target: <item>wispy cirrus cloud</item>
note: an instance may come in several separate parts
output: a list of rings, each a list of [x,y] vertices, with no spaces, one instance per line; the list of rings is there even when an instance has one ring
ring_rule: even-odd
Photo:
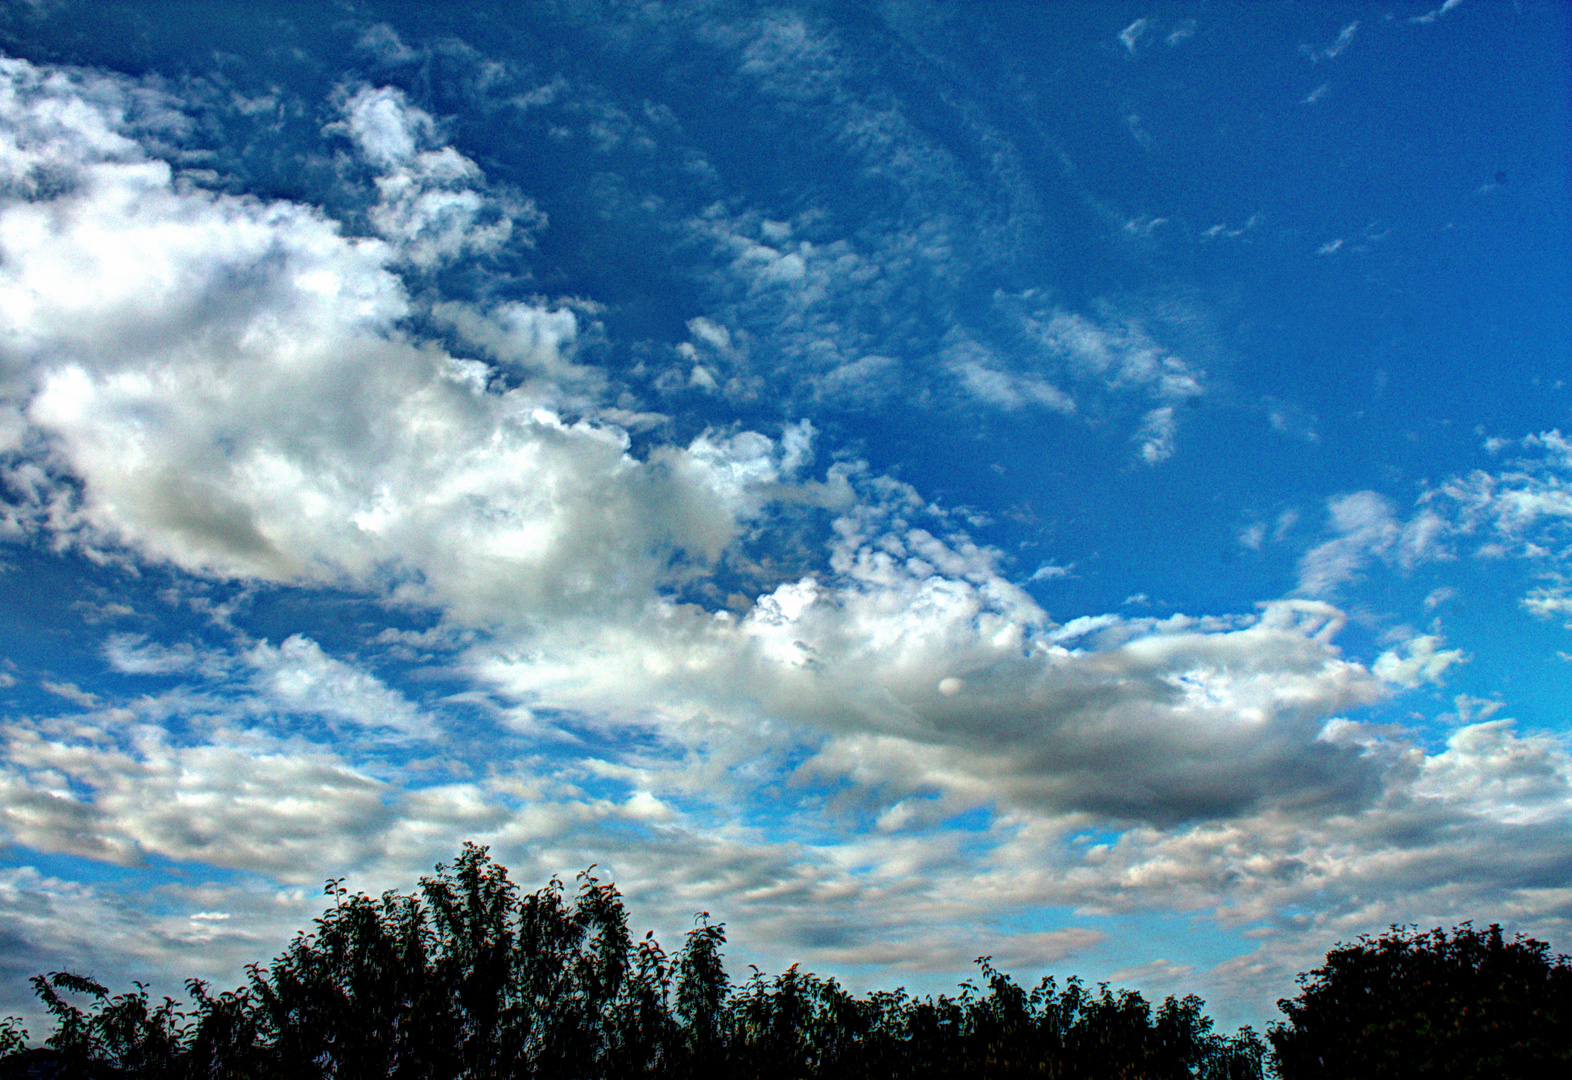
[[[1425,508],[1406,522],[1400,520],[1391,501],[1378,493],[1366,491],[1337,496],[1327,501],[1329,524],[1333,537],[1311,549],[1299,560],[1299,591],[1315,596],[1330,595],[1343,585],[1355,579],[1373,559],[1408,569],[1425,560],[1446,557],[1448,553],[1441,543],[1453,526],[1441,515]]]
[[[1134,53],[1148,28],[1149,22],[1146,18],[1138,18],[1119,32],[1118,37],[1128,52]]]
[[[1301,46],[1301,50],[1313,63],[1336,58],[1349,48],[1354,39],[1360,24],[1356,19],[1344,26],[1330,45],[1319,49],[1306,45]]]
[[[1408,22],[1418,24],[1428,24],[1434,22],[1461,4],[1464,0],[1446,0],[1441,6],[1423,14],[1410,17]]]

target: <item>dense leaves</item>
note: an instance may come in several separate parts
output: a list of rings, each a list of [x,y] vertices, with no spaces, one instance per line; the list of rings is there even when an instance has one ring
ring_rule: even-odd
[[[1233,1038],[1214,1034],[1198,998],[1167,999],[1155,1011],[1138,993],[1046,979],[1029,991],[981,958],[981,985],[965,982],[956,996],[914,998],[899,990],[854,997],[835,981],[791,968],[772,979],[757,970],[735,986],[722,965],[725,931],[702,914],[673,958],[650,936],[634,941],[619,891],[585,871],[572,894],[560,879],[525,897],[482,847],[467,845],[451,866],[439,866],[414,894],[371,898],[328,882],[332,905],[270,965],[250,967],[246,986],[215,996],[199,981],[188,984],[190,1003],[150,1002],[145,987],[115,997],[93,980],[61,972],[34,978],[34,988],[57,1023],[47,1052],[85,1074],[163,1078],[527,1078],[714,1077],[757,1078],[858,1077],[1232,1078],[1259,1077],[1265,1045],[1246,1028]],[[0,1048],[18,1053],[27,1036],[12,1024],[0,1024]]]
[[[1278,1004],[1288,1019],[1268,1032],[1275,1061],[1282,1080],[1336,1076],[1358,1080],[1369,1077],[1491,1078],[1572,1075],[1572,965],[1565,956],[1551,958],[1546,943],[1520,937],[1507,943],[1498,924],[1479,932],[1466,923],[1449,934],[1439,928],[1426,933],[1397,929],[1332,950],[1323,966],[1300,976],[1301,994]]]

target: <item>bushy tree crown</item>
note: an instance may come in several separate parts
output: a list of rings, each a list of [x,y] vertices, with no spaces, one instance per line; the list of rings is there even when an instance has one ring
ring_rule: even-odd
[[[1395,1077],[1476,1078],[1483,1080],[1572,1074],[1572,965],[1565,956],[1551,957],[1548,944],[1521,936],[1506,942],[1499,924],[1480,931],[1465,923],[1449,933],[1439,928],[1426,932],[1395,927],[1386,933],[1332,949],[1322,966],[1300,976],[1301,994],[1278,1003],[1288,1020],[1269,1031],[1275,1065],[1283,1080],[1331,1077],[1354,1079]]]

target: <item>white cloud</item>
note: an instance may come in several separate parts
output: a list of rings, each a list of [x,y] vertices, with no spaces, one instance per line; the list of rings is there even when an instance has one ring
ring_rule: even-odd
[[[12,728],[9,760],[36,784],[58,769],[96,792],[92,808],[63,795],[39,803],[31,785],[18,787],[14,771],[6,799],[8,828],[21,840],[59,850],[60,838],[40,831],[70,826],[76,847],[129,860],[137,850],[258,870],[308,885],[327,868],[382,866],[368,880],[408,887],[389,876],[414,874],[438,856],[453,824],[497,847],[521,880],[571,866],[578,854],[599,850],[635,895],[656,881],[686,882],[661,908],[700,905],[768,920],[775,941],[814,921],[868,922],[863,932],[822,953],[830,962],[852,962],[852,951],[907,939],[900,932],[978,916],[980,903],[996,913],[1045,905],[1078,905],[1097,910],[1213,910],[1232,922],[1275,917],[1315,893],[1328,912],[1314,933],[1334,933],[1358,896],[1381,898],[1395,916],[1408,888],[1425,904],[1457,910],[1438,882],[1479,879],[1445,876],[1476,842],[1556,821],[1569,791],[1565,749],[1546,737],[1520,738],[1506,724],[1494,722],[1461,729],[1440,756],[1369,744],[1378,798],[1342,819],[1327,819],[1319,806],[1280,805],[1252,814],[1171,831],[1137,827],[1113,845],[1073,851],[1062,846],[1075,821],[1016,812],[991,841],[961,857],[950,838],[845,839],[840,856],[801,850],[764,856],[733,829],[699,836],[668,798],[643,787],[622,800],[598,801],[545,785],[526,770],[507,780],[398,793],[358,777],[327,755],[258,740],[180,750],[146,736],[118,751]],[[1075,934],[1049,934],[1040,939],[992,938],[1009,951],[1043,950],[1036,963],[1091,943]],[[622,847],[598,823],[619,819],[667,822],[656,841]],[[860,864],[891,886],[921,870],[921,890],[890,893],[859,884],[837,866]],[[944,969],[954,957],[859,954],[862,961]],[[1348,746],[1368,737],[1359,725],[1343,725],[1331,738]],[[756,891],[761,873],[778,882],[770,903]],[[509,812],[504,800],[528,792],[529,809]],[[127,752],[138,771],[126,777]],[[658,772],[643,779],[669,784]]]
[[[846,582],[833,589],[806,581],[777,589],[740,620],[673,608],[663,622],[590,641],[617,659],[605,665],[559,637],[545,652],[503,658],[489,645],[470,659],[543,708],[632,700],[672,750],[605,761],[517,761],[482,778],[423,786],[411,775],[375,776],[338,752],[214,720],[187,746],[160,731],[153,701],[73,719],[8,724],[0,793],[4,829],[12,842],[129,865],[151,856],[243,869],[303,887],[348,871],[352,888],[406,888],[462,835],[489,844],[527,886],[597,859],[669,940],[695,909],[715,911],[748,946],[779,964],[867,965],[919,972],[961,972],[982,951],[1017,969],[1095,953],[1099,933],[1077,924],[1022,932],[1006,924],[1024,912],[1070,907],[1084,913],[1190,912],[1230,927],[1268,927],[1254,966],[1184,973],[1185,983],[1209,996],[1267,1001],[1334,939],[1391,921],[1470,918],[1478,909],[1540,933],[1568,928],[1552,882],[1572,847],[1565,823],[1572,779],[1566,747],[1550,736],[1519,736],[1506,721],[1464,725],[1438,754],[1379,729],[1328,717],[1388,693],[1376,677],[1438,675],[1445,654],[1432,638],[1415,639],[1369,672],[1335,652],[1341,613],[1311,600],[1272,605],[1253,623],[1107,618],[1064,639],[1080,648],[1027,648],[1018,628],[1033,609],[994,590],[990,556],[914,529],[894,535],[877,520],[844,525]],[[248,886],[192,897],[179,922],[138,922],[133,911],[70,946],[53,930],[39,938],[48,950],[97,949],[102,968],[161,960],[184,975],[213,971],[199,935],[248,929],[252,938],[224,939],[221,956],[255,960],[315,910],[306,890],[278,903]],[[786,844],[731,822],[762,783],[782,788],[773,821],[835,835],[830,845]],[[262,680],[293,651],[307,688],[280,694],[314,708],[327,658],[304,641],[264,650]],[[864,834],[789,792],[814,793],[819,779],[878,813],[878,827]],[[966,838],[931,830],[952,815],[979,804],[995,808],[988,832]],[[1133,823],[1106,842],[1077,846],[1070,837],[1112,814]],[[768,753],[782,739],[813,749],[801,767]],[[579,784],[590,775],[616,780],[625,792],[588,795]],[[729,676],[761,695],[756,712],[740,705]],[[17,895],[43,899],[53,887],[28,877]],[[351,677],[345,697],[377,697],[376,688]],[[908,944],[937,937],[954,947],[920,954]],[[217,932],[208,912],[233,912]]]
[[[1572,851],[1566,808],[1572,797],[1572,765],[1563,742],[1547,735],[1519,736],[1504,720],[1457,729],[1439,755],[1403,739],[1390,740],[1359,724],[1333,725],[1327,738],[1341,745],[1361,745],[1381,780],[1370,804],[1356,812],[1331,816],[1285,809],[1176,829],[1133,828],[1110,844],[1095,845],[1066,866],[1059,829],[1029,826],[992,854],[1002,879],[1008,874],[1011,889],[1037,903],[1077,903],[1091,910],[1113,913],[1145,910],[1210,912],[1227,926],[1261,926],[1264,936],[1254,956],[1259,967],[1226,965],[1202,978],[1209,1002],[1290,993],[1292,973],[1312,966],[1332,941],[1392,923],[1433,925],[1489,916],[1552,940],[1572,929],[1561,866]]]
[[[1171,457],[1174,451],[1174,438],[1177,428],[1173,406],[1163,406],[1147,412],[1135,437],[1142,460],[1149,465],[1155,465]]]
[[[1134,140],[1144,149],[1151,149],[1155,143],[1140,115],[1132,112],[1124,116],[1125,126]],[[1125,231],[1133,235],[1147,235],[1155,224],[1161,224],[1165,219],[1159,219],[1154,223],[1148,216],[1124,220],[1121,225]]]
[[[1278,541],[1284,540],[1298,522],[1300,516],[1297,510],[1290,508],[1282,511],[1277,518],[1273,534],[1273,538]]]
[[[514,219],[521,219],[526,226],[544,225],[544,218],[528,202],[500,203],[475,189],[482,176],[475,163],[448,146],[437,145],[437,124],[429,114],[409,103],[403,93],[395,88],[360,86],[342,102],[343,121],[328,128],[346,133],[376,173],[377,202],[368,215],[377,233],[393,244],[403,259],[424,270],[461,256],[495,252],[508,242],[529,243],[528,233],[514,233]]]
[[[220,890],[165,888],[157,891],[157,904],[142,903],[146,895],[125,897],[110,887],[74,882],[23,865],[0,869],[0,920],[5,926],[5,1010],[22,1018],[37,1037],[53,1029],[54,1023],[26,993],[26,977],[43,971],[61,970],[91,973],[118,992],[134,978],[153,983],[176,998],[183,996],[183,980],[196,970],[226,989],[244,980],[243,965],[288,939],[303,923],[300,905],[281,903],[276,897],[224,895]],[[213,913],[190,910],[191,901],[237,900],[244,905],[245,919],[202,918]]]
[[[1151,235],[1154,230],[1168,222],[1168,218],[1154,218],[1149,215],[1139,215],[1125,221],[1123,228],[1127,234],[1145,237]]]
[[[1426,561],[1451,557],[1442,546],[1442,539],[1450,534],[1453,526],[1440,515],[1428,509],[1418,512],[1405,524],[1396,546],[1395,557],[1398,564],[1406,570]]]
[[[1435,635],[1417,635],[1405,642],[1401,651],[1395,649],[1384,651],[1371,666],[1373,675],[1397,686],[1412,689],[1426,683],[1440,683],[1442,674],[1451,666],[1464,660],[1462,649],[1438,650],[1441,639]]]
[[[1350,46],[1358,29],[1359,23],[1355,20],[1342,28],[1333,44],[1329,46],[1320,54],[1322,58],[1331,59],[1339,55]]]
[[[1565,440],[1557,430],[1526,437],[1521,444],[1530,453],[1494,473],[1478,470],[1443,482],[1431,496],[1432,500],[1454,504],[1460,528],[1469,532],[1485,532],[1520,554],[1530,555],[1538,546],[1532,538],[1536,531],[1557,529],[1572,517],[1572,487],[1565,474],[1569,466]]]
[[[383,168],[403,167],[416,158],[418,145],[431,142],[435,135],[435,125],[431,115],[409,105],[400,91],[392,88],[375,88],[367,86],[361,88],[343,106],[347,130],[368,160]],[[465,165],[455,161],[450,164],[468,178],[475,175],[472,163]]]
[[[1134,436],[1138,458],[1152,465],[1171,455],[1179,419],[1174,404],[1195,400],[1205,392],[1205,373],[1155,341],[1137,318],[1107,312],[1101,320],[1042,304],[1029,292],[994,298],[999,312],[1040,352],[1030,370],[1006,362],[998,353],[958,328],[948,334],[942,354],[951,371],[974,398],[1011,410],[1037,404],[1069,415],[1081,411],[1076,399],[1112,394],[1141,396],[1152,402]]]
[[[1119,39],[1130,53],[1134,53],[1148,26],[1148,19],[1141,18],[1136,20],[1122,30],[1118,35]]]
[[[273,742],[251,734],[219,743],[183,747],[172,745],[154,728],[139,729],[128,738],[84,743],[50,730],[11,725],[7,733],[6,769],[0,779],[0,817],[12,841],[40,850],[68,853],[129,866],[152,854],[222,866],[253,868],[306,884],[318,878],[325,859],[339,859],[349,866],[365,858],[365,837],[387,819],[386,787],[321,749]]]
[[[1402,533],[1391,501],[1374,492],[1364,491],[1328,499],[1329,524],[1336,537],[1307,552],[1300,562],[1300,588],[1311,595],[1323,594],[1352,579],[1371,557],[1390,551]]]
[[[72,682],[58,682],[46,680],[39,684],[48,692],[80,706],[84,708],[96,708],[100,703],[99,698],[95,695],[82,689]]]
[[[169,646],[147,641],[144,635],[122,633],[111,636],[106,643],[104,651],[111,668],[119,673],[135,675],[164,675],[200,671],[215,677],[228,672],[231,665],[199,651],[189,644],[185,643]]]
[[[368,728],[386,727],[409,736],[432,738],[439,732],[409,701],[368,673],[326,655],[314,641],[296,633],[275,647],[266,642],[257,643],[244,656],[246,664],[254,670],[252,682],[264,706],[288,712],[347,721]]]
[[[963,333],[940,336],[912,321],[891,319],[893,297],[918,297],[937,308],[964,307],[958,290],[966,265],[1012,266],[1041,218],[1038,187],[1003,135],[982,125],[974,134],[993,150],[981,172],[923,120],[908,117],[901,101],[878,87],[833,27],[797,13],[729,17],[715,12],[696,22],[665,12],[634,18],[641,33],[679,23],[733,61],[739,86],[790,117],[809,109],[824,117],[823,141],[814,151],[830,155],[879,192],[861,225],[848,232],[816,205],[785,221],[766,208],[734,208],[724,200],[707,201],[681,223],[695,250],[710,253],[704,320],[727,330],[735,347],[748,334],[748,356],[722,363],[707,352],[715,346],[696,336],[676,349],[684,362],[656,383],[668,392],[687,393],[695,384],[695,363],[704,368],[697,381],[734,400],[757,400],[764,393],[841,401],[903,397],[924,407],[947,402],[958,388],[974,403],[1009,409],[1040,408],[1071,413],[1085,388],[1066,385],[1057,356],[1046,367],[1021,357],[1010,309],[1022,305],[1006,297],[996,318],[963,319]],[[657,213],[627,193],[625,205],[629,213]]]
[[[1036,406],[1066,414],[1074,413],[1077,409],[1074,400],[1062,390],[1036,375],[1010,372],[999,367],[990,366],[980,356],[961,353],[953,362],[952,369],[966,389],[977,399],[1012,411],[1028,406]]]
[[[728,352],[732,347],[731,335],[727,328],[702,317],[697,317],[688,321],[688,328],[695,338],[704,342],[717,351]]]
[[[1374,492],[1366,491],[1332,497],[1328,502],[1329,525],[1335,536],[1310,550],[1299,561],[1300,592],[1321,597],[1335,592],[1339,587],[1356,579],[1373,558],[1408,569],[1426,561],[1447,557],[1440,542],[1453,528],[1442,516],[1426,508],[1405,523],[1398,520],[1392,501]]]
[[[573,363],[569,354],[579,332],[578,320],[573,311],[565,307],[551,308],[543,304],[516,301],[502,303],[489,310],[478,310],[472,305],[443,301],[433,305],[430,313],[436,324],[451,327],[467,345],[478,350],[491,361],[531,376],[548,378],[558,385],[587,384],[593,386],[601,380],[600,373]]]
[[[9,471],[15,520],[57,532],[91,548],[119,543],[198,573],[396,589],[407,599],[445,606],[463,619],[504,620],[547,609],[642,605],[656,590],[717,558],[778,477],[778,447],[758,435],[702,436],[685,448],[661,447],[641,462],[628,455],[628,436],[616,425],[562,419],[539,384],[496,390],[484,363],[456,360],[397,329],[411,307],[384,243],[343,238],[335,224],[310,208],[176,189],[169,168],[101,135],[114,117],[77,103],[85,158],[74,163],[77,182],[52,198],[0,207],[0,303],[13,329],[4,347],[14,403],[50,450],[46,462],[15,461]],[[496,360],[563,375],[562,350],[572,337],[572,315],[515,302],[487,312],[438,311]],[[370,155],[398,161],[422,129],[392,97],[363,100],[360,137]],[[5,123],[27,141],[62,110],[29,103],[13,90]],[[11,66],[12,84],[49,84],[34,68]],[[80,479],[81,498],[47,473]],[[106,144],[118,158],[93,157]]]
[[[819,746],[803,776],[846,776],[884,801],[931,788],[965,804],[1000,798],[1025,805],[1088,807],[1138,816],[1220,812],[1284,795],[1273,776],[1335,789],[1328,752],[1313,736],[1328,715],[1377,700],[1387,692],[1370,672],[1339,657],[1329,641],[1342,620],[1334,608],[1302,601],[1271,606],[1250,625],[1209,624],[1180,617],[1164,621],[1105,617],[1074,651],[1027,595],[998,575],[997,554],[912,526],[907,515],[871,517],[866,504],[838,522],[831,578],[784,585],[762,597],[745,617],[671,607],[644,621],[577,629],[514,651],[485,646],[472,653],[471,671],[532,708],[604,711],[610,702],[639,702],[637,717],[680,742],[739,738],[752,754],[784,738]],[[792,724],[757,742],[768,723]]]
[[[1415,784],[1416,795],[1453,806],[1466,807],[1473,813],[1489,812],[1500,823],[1517,826],[1552,825],[1565,834],[1567,809],[1572,798],[1572,764],[1564,741],[1548,734],[1518,735],[1511,720],[1493,720],[1462,726],[1448,740],[1444,752],[1428,759]]]
[[[1313,63],[1336,58],[1351,45],[1359,27],[1357,19],[1343,27],[1332,44],[1324,48],[1316,48],[1308,44],[1301,44],[1299,51]]]
[[[1495,471],[1478,470],[1446,479],[1423,496],[1427,510],[1460,538],[1477,540],[1473,556],[1493,560],[1509,556],[1523,561],[1542,582],[1526,591],[1519,601],[1523,608],[1538,617],[1551,618],[1572,613],[1568,582],[1572,577],[1567,544],[1572,528],[1572,444],[1556,429],[1514,441],[1524,452]],[[1494,438],[1487,443],[1487,450],[1497,455],[1514,443]]]
[[[1161,399],[1182,399],[1201,393],[1201,373],[1179,357],[1165,350],[1148,336],[1141,327],[1132,323],[1110,327],[1100,326],[1083,316],[1058,310],[1034,328],[1044,346],[1053,354],[1065,359],[1074,373],[1106,380],[1111,389],[1141,389]]]
[[[1441,6],[1421,15],[1410,17],[1409,22],[1419,24],[1427,24],[1435,22],[1438,18],[1447,13],[1463,2],[1463,0],[1446,0]]]
[[[1557,617],[1565,618],[1567,627],[1572,629],[1572,592],[1565,584],[1558,584],[1554,586],[1535,588],[1520,600],[1521,607],[1542,620]]]

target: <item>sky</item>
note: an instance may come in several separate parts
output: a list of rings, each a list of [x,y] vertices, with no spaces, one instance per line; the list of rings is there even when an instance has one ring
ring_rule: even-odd
[[[529,890],[595,865],[670,949],[703,910],[727,925],[729,970],[800,964],[858,989],[952,990],[983,954],[1027,983],[1046,973],[1203,998],[1221,1026],[1264,1024],[1331,945],[1398,924],[1498,923],[1572,952],[1572,228],[1572,14],[1560,2],[1088,3],[891,2],[143,3],[30,0],[0,7],[0,1010],[35,1017],[25,977],[62,968],[175,994],[192,975],[233,987],[322,910],[324,880],[403,892],[473,839]]]

